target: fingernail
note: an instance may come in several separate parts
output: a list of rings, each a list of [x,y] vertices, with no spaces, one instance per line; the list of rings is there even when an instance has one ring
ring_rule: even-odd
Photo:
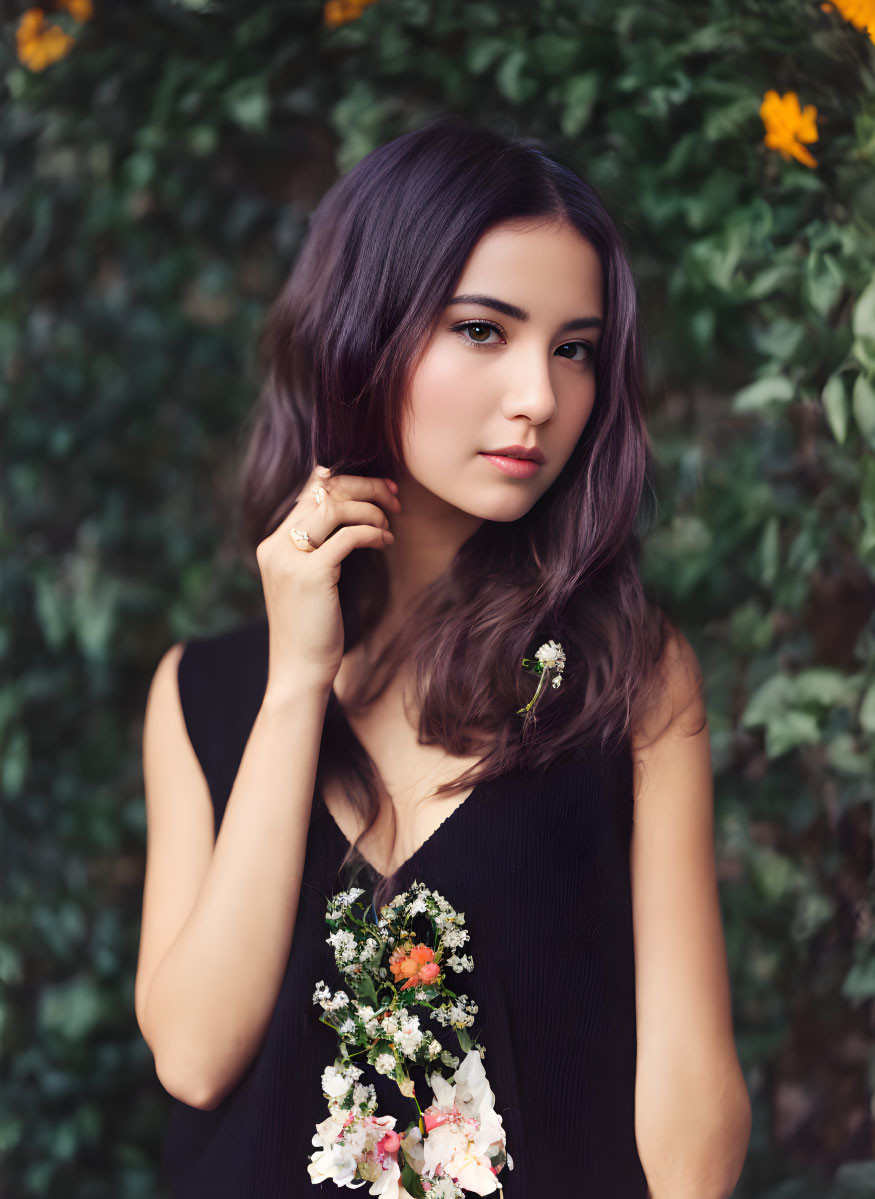
[[[320,465],[315,468],[315,473],[321,477],[326,478],[330,476],[330,470],[324,466]]]
[[[390,479],[386,479],[387,484],[390,489],[393,493],[397,494],[399,489],[397,483]]]

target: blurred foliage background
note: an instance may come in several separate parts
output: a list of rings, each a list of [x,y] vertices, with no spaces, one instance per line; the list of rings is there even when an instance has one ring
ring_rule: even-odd
[[[439,0],[140,1],[136,4],[68,0],[40,8],[6,7],[0,26],[0,383],[3,454],[0,727],[4,844],[0,955],[3,1078],[0,1141],[4,1195],[111,1199],[162,1196],[157,1152],[170,1105],[134,1020],[133,990],[145,849],[140,740],[147,687],[160,655],[173,641],[262,615],[257,566],[242,541],[235,486],[245,418],[258,389],[254,347],[261,320],[292,263],[309,214],[330,182],[376,145],[445,111],[549,141],[599,189],[627,239],[639,281],[648,341],[652,433],[660,469],[660,527],[649,540],[644,568],[694,646],[705,671],[716,782],[715,833],[738,1045],[754,1106],[754,1135],[736,1196],[760,1199],[848,1199],[875,1194],[873,1107],[875,707],[875,5],[869,0],[802,3],[785,0],[528,0],[528,4]]]

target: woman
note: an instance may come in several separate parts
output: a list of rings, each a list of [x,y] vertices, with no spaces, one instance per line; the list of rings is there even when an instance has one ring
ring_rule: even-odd
[[[355,882],[380,906],[418,879],[465,913],[475,967],[465,988],[476,1001],[484,1063],[513,1164],[497,1181],[511,1198],[572,1195],[604,1199],[716,1199],[732,1192],[751,1131],[749,1099],[735,1049],[715,871],[708,730],[695,654],[643,590],[636,566],[641,531],[637,523],[651,466],[634,280],[617,229],[591,187],[542,147],[445,116],[372,152],[331,188],[315,212],[299,259],[270,316],[265,343],[269,368],[245,463],[244,500],[265,597],[266,620],[170,648],[154,673],[143,733],[149,844],[135,1010],[162,1084],[177,1101],[163,1154],[174,1197],[274,1197],[312,1194],[307,1168],[315,1125],[327,1115],[321,1080],[338,1047],[312,996],[316,980],[337,978],[324,920],[326,897]],[[564,648],[563,685],[542,690],[520,661],[551,639]],[[405,1128],[411,1109],[392,1079],[372,1073],[380,1109]]]

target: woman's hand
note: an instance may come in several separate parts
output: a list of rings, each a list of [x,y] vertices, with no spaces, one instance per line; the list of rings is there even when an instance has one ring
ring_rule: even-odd
[[[344,633],[337,586],[343,560],[355,547],[381,548],[394,540],[384,508],[398,512],[401,505],[386,479],[352,475],[331,476],[325,467],[315,467],[294,506],[275,531],[260,543],[255,551],[264,593],[269,627],[269,692],[300,688],[302,676],[318,686],[330,688],[343,658]],[[291,539],[292,530],[308,533],[309,541]]]

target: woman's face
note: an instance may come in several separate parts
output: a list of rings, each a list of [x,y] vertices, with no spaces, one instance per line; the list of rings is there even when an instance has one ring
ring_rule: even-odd
[[[404,452],[408,478],[401,482],[402,499],[412,491],[424,500],[422,489],[455,508],[485,520],[511,521],[522,517],[558,477],[571,454],[592,412],[596,387],[595,359],[602,320],[602,270],[596,250],[568,225],[505,223],[490,230],[476,245],[423,356],[413,374],[403,424]],[[527,463],[515,475],[506,460],[492,462],[484,453],[514,445],[541,450],[544,461],[534,469]]]

